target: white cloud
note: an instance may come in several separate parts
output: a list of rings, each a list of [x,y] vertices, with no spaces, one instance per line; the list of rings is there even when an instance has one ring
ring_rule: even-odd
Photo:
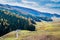
[[[60,2],[60,0],[52,0],[50,1],[56,2]]]
[[[45,4],[46,7],[60,7],[60,4],[53,4],[47,3],[49,4]]]
[[[55,9],[52,9],[48,8],[53,5],[51,4],[46,4],[46,6],[43,6],[43,7],[38,4],[38,3],[30,1],[22,0],[19,4],[18,2],[14,3],[15,2],[9,2],[2,0],[0,0],[0,3],[5,4],[13,5],[16,6],[20,6],[33,9],[37,10],[41,12],[46,12],[54,14],[55,13],[60,14],[60,11],[59,11]],[[49,6],[49,7],[45,7],[48,6]],[[56,6],[55,4],[54,6]]]
[[[35,6],[33,7],[38,6],[39,6],[38,3],[30,1],[24,0],[22,0],[22,4],[28,5],[31,6]]]
[[[6,1],[2,0],[0,0],[0,3],[6,3]]]
[[[22,0],[23,3],[27,3],[36,4],[36,2],[26,1],[27,0]]]

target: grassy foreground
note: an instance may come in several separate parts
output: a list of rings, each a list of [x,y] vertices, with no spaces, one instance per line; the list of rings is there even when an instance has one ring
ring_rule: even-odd
[[[15,37],[16,33],[15,31],[14,31],[7,34],[1,37],[0,40],[60,40],[60,23],[58,22],[48,22],[50,23],[44,22],[40,22],[42,23],[37,22],[36,26],[35,24],[36,27],[36,31],[31,31],[33,32],[25,30],[21,30],[17,33],[19,33],[19,37],[17,39],[16,36]]]

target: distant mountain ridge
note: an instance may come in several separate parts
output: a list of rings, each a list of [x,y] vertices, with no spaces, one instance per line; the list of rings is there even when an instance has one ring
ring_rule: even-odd
[[[6,4],[7,5],[0,4],[0,10],[2,6],[3,9],[5,9],[15,13],[20,15],[21,16],[22,16],[33,19],[33,20],[38,21],[44,20],[45,21],[52,21],[52,19],[51,19],[53,16],[60,17],[60,15],[56,14],[53,14],[41,12],[31,9],[23,7],[17,6],[13,6]]]

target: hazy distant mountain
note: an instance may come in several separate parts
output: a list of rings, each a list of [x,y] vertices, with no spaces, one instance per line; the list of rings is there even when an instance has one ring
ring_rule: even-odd
[[[39,21],[38,22],[42,20],[47,21],[52,21],[52,19],[51,19],[53,16],[60,17],[60,15],[56,14],[47,13],[41,12],[31,9],[23,7],[17,6],[13,6],[6,4],[7,5],[0,4],[0,9],[2,10],[6,9],[4,10],[8,10],[12,12],[21,16],[23,16],[27,18],[30,18],[35,21]]]

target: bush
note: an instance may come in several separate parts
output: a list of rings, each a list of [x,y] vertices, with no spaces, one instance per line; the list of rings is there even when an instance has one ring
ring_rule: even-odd
[[[33,25],[29,25],[27,28],[27,30],[34,31],[35,31],[35,26]]]

